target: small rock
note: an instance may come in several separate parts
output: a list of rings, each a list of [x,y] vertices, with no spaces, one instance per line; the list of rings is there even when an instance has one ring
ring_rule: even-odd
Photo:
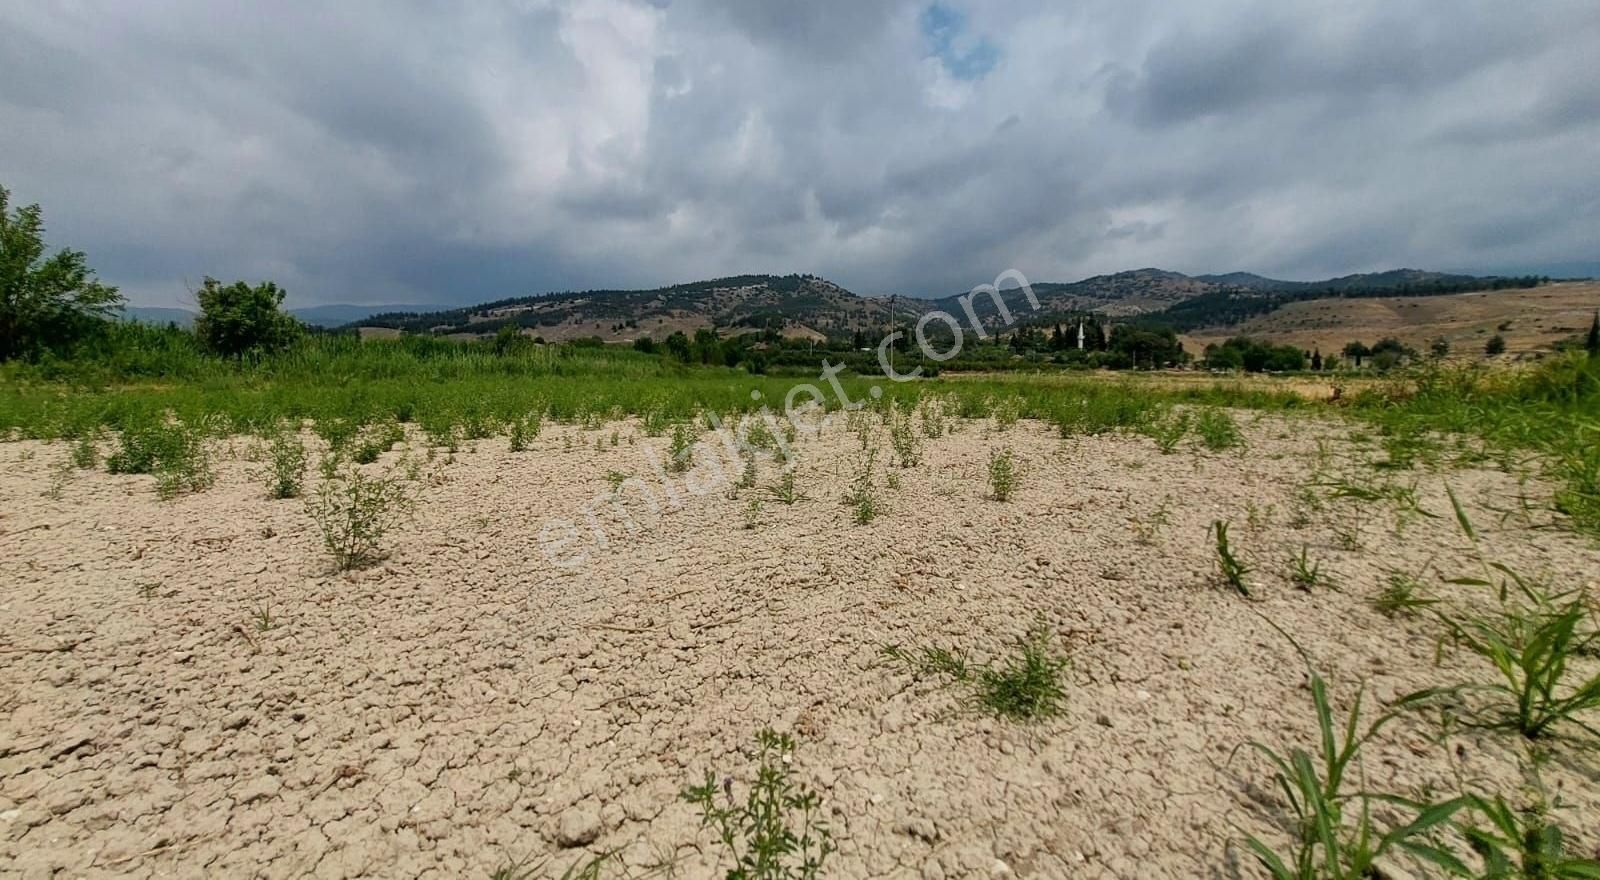
[[[1108,728],[1114,727],[1111,719],[1104,713],[1096,715],[1095,722],[1101,726]]]
[[[556,843],[565,848],[573,848],[588,845],[598,838],[602,829],[602,823],[599,811],[592,806],[586,804],[571,808],[563,813],[559,822]]]

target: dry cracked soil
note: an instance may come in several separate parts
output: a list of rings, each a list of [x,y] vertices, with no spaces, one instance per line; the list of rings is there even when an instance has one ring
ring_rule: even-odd
[[[1377,476],[1361,461],[1377,453],[1350,422],[1237,413],[1248,445],[1218,454],[1186,444],[1167,456],[1142,436],[1061,437],[1044,425],[970,421],[923,445],[920,465],[894,468],[879,426],[878,519],[856,526],[845,503],[862,444],[842,422],[797,443],[796,504],[772,497],[779,464],[762,460],[756,490],[728,491],[735,470],[709,445],[684,477],[658,473],[667,437],[647,437],[636,422],[550,426],[522,453],[493,438],[426,456],[419,436],[366,467],[372,474],[415,472],[413,513],[382,540],[387,557],[360,571],[336,573],[303,500],[269,500],[252,438],[214,442],[215,486],[163,502],[151,477],[65,470],[65,444],[0,443],[0,877],[485,877],[511,863],[550,877],[594,854],[616,853],[615,877],[670,863],[680,877],[714,877],[721,852],[680,792],[709,772],[749,785],[754,733],[768,727],[796,736],[795,777],[820,791],[838,847],[827,873],[843,877],[1256,877],[1243,835],[1284,843],[1284,815],[1265,761],[1242,744],[1315,745],[1305,663],[1279,626],[1328,677],[1341,713],[1364,685],[1369,704],[1435,685],[1489,678],[1480,660],[1439,649],[1440,626],[1425,615],[1384,617],[1369,602],[1394,572],[1413,575],[1453,607],[1485,607],[1489,591],[1443,581],[1482,570],[1450,510],[1447,482],[1479,527],[1484,556],[1569,589],[1593,584],[1600,553],[1548,521],[1549,486],[1483,465]],[[952,684],[885,662],[882,645],[938,645],[996,659],[1041,622],[1070,661],[1061,716],[1025,725],[986,717]],[[1463,782],[1517,791],[1519,746],[1498,734],[1459,731],[1443,746],[1427,717],[1404,717],[1371,743],[1361,771],[1371,789],[1420,795],[1457,792]],[[1579,849],[1600,845],[1600,785],[1578,761],[1555,761],[1544,774]],[[1415,485],[1422,513],[1303,494],[1314,474],[1344,471]],[[1210,525],[1225,519],[1255,594],[1249,600],[1218,586]],[[988,452],[1003,446],[1016,451],[1021,483],[1007,503],[988,497]],[[1334,581],[1306,592],[1289,582],[1288,558],[1304,548]],[[612,504],[610,474],[636,477]]]

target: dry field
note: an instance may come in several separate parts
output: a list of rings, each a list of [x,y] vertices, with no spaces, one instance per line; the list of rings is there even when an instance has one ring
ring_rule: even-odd
[[[1450,607],[1487,608],[1491,592],[1442,580],[1483,571],[1450,511],[1447,480],[1480,530],[1484,556],[1567,589],[1594,583],[1600,551],[1547,523],[1548,486],[1493,469],[1374,474],[1364,462],[1374,451],[1349,422],[1236,413],[1247,446],[1218,453],[1185,442],[1165,456],[1145,437],[1066,438],[1035,423],[952,422],[955,432],[923,441],[920,465],[887,468],[888,438],[875,427],[877,518],[857,526],[846,503],[862,444],[843,422],[799,443],[793,505],[757,488],[729,493],[708,447],[684,478],[654,472],[669,438],[645,436],[637,422],[549,426],[520,454],[492,438],[424,458],[419,439],[365,467],[372,474],[413,470],[414,513],[383,540],[388,558],[358,572],[336,573],[303,500],[269,500],[248,437],[215,446],[216,485],[162,502],[148,477],[65,470],[66,444],[0,443],[0,609],[0,877],[485,877],[512,863],[551,877],[589,856],[618,852],[601,876],[639,876],[666,861],[683,877],[712,877],[719,845],[679,793],[712,771],[742,798],[752,776],[751,742],[763,727],[795,735],[794,775],[820,792],[838,847],[827,874],[845,877],[1258,877],[1242,837],[1287,841],[1269,765],[1242,743],[1316,747],[1305,665],[1268,619],[1294,636],[1329,680],[1341,714],[1365,682],[1369,709],[1418,688],[1491,678],[1486,663],[1462,651],[1436,656],[1441,626],[1425,614],[1384,616],[1371,603],[1392,577],[1411,576]],[[1520,783],[1516,737],[1462,729],[1440,744],[1435,715],[1417,713],[1388,726],[1368,747],[1360,777],[1371,790],[1445,797],[1469,784],[1515,795]],[[1000,659],[1038,622],[1069,661],[1062,714],[1029,724],[1001,721],[978,710],[958,685],[887,662],[883,644],[967,649],[975,659]],[[1560,751],[1543,775],[1579,852],[1600,846],[1600,785],[1574,754]],[[1414,483],[1423,514],[1301,492],[1316,472]],[[1219,584],[1210,524],[1230,520],[1233,549],[1251,566],[1249,600]],[[1014,449],[1021,479],[1010,501],[989,497],[989,454]],[[622,476],[643,478],[661,494],[660,511],[646,512],[636,483],[620,511],[605,500]],[[1331,581],[1304,591],[1291,584],[1289,558],[1303,549]],[[762,462],[758,487],[778,482],[778,464]]]
[[[1340,298],[1300,301],[1222,331],[1203,331],[1183,337],[1190,352],[1199,352],[1207,345],[1240,335],[1337,354],[1352,339],[1371,345],[1384,337],[1395,337],[1419,351],[1427,351],[1429,341],[1442,336],[1448,340],[1455,355],[1482,356],[1486,341],[1497,333],[1504,337],[1510,354],[1550,349],[1551,344],[1586,332],[1600,303],[1600,282],[1555,283],[1537,288],[1469,293],[1430,297]]]

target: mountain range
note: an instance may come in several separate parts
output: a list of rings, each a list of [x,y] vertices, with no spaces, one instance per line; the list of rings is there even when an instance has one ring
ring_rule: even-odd
[[[836,338],[912,320],[939,309],[966,321],[965,300],[979,320],[990,326],[1005,323],[993,297],[961,293],[930,299],[901,296],[860,296],[815,275],[742,275],[645,290],[595,290],[520,297],[432,312],[408,310],[364,317],[350,324],[370,334],[403,332],[475,337],[491,334],[508,324],[551,341],[588,337],[617,342],[713,327],[726,332],[771,328],[791,337]],[[1136,319],[1146,315],[1184,329],[1235,322],[1297,300],[1325,296],[1425,295],[1531,285],[1533,280],[1461,275],[1406,269],[1344,276],[1315,282],[1282,281],[1244,272],[1194,276],[1153,268],[1096,276],[1072,283],[1045,282],[1030,284],[1040,308],[1033,310],[1020,290],[1006,290],[1002,297],[1013,320],[1092,312],[1109,317]]]
[[[308,324],[359,330],[365,335],[392,335],[401,332],[467,337],[489,336],[508,324],[551,342],[589,336],[616,343],[711,328],[733,333],[770,328],[792,337],[838,338],[910,321],[938,309],[967,322],[967,308],[989,327],[1006,323],[993,297],[963,293],[934,298],[859,295],[819,276],[752,274],[645,289],[591,290],[516,297],[464,307],[421,305],[325,305],[289,310]],[[1328,297],[1413,296],[1532,286],[1538,278],[1466,275],[1406,269],[1342,276],[1319,281],[1287,281],[1245,272],[1193,276],[1153,267],[1095,276],[1071,283],[1043,282],[1030,284],[1040,306],[1035,312],[1020,291],[1007,289],[1002,299],[1013,320],[1089,313],[1129,320],[1147,318],[1185,330],[1234,325],[1298,301]],[[187,309],[127,307],[124,318],[155,323],[192,324],[195,314]]]

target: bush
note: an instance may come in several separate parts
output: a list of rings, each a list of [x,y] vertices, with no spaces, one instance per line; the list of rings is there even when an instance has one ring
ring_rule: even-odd
[[[238,358],[248,353],[269,353],[284,350],[305,332],[299,321],[280,309],[286,292],[270,281],[252,287],[242,280],[226,286],[207,276],[196,296],[201,311],[195,322],[195,333],[205,347],[214,353]]]
[[[323,482],[314,498],[308,500],[308,511],[318,526],[325,545],[340,570],[348,570],[370,564],[382,558],[380,540],[409,510],[412,501],[403,483],[396,479],[367,477],[358,469],[352,468]]]
[[[298,436],[287,431],[283,431],[274,436],[268,450],[270,464],[268,493],[272,499],[285,499],[297,497],[301,494],[307,461],[306,451]]]
[[[157,479],[157,494],[165,500],[187,491],[200,491],[212,485],[214,477],[205,443],[206,432],[198,426],[156,419],[126,426],[118,438],[118,446],[106,460],[107,470],[112,473],[129,474],[153,474]]]

